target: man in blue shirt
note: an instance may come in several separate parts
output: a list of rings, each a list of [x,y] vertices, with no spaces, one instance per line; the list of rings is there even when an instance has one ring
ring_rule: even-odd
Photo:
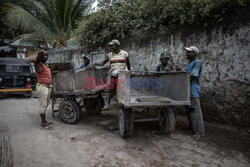
[[[204,126],[202,112],[199,99],[200,95],[200,82],[202,69],[202,65],[201,62],[195,57],[199,54],[199,50],[196,46],[193,46],[184,48],[186,51],[186,57],[189,61],[189,63],[185,71],[190,73],[190,92],[191,106],[189,106],[187,111],[189,120],[190,126],[194,132],[193,138],[198,139],[204,136],[205,132],[204,131]]]
[[[89,66],[90,66],[90,58],[87,56],[83,56],[84,64],[83,63],[80,67],[80,69],[83,69]]]

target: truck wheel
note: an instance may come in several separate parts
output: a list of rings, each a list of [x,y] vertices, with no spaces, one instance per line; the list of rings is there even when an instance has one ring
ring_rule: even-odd
[[[163,108],[161,109],[160,109],[158,113],[159,125],[159,130],[162,132],[166,134],[170,134],[175,130],[175,126],[176,122],[175,116],[172,108]]]
[[[62,101],[59,106],[59,114],[61,118],[63,121],[64,122],[69,124],[73,124],[77,122],[79,120],[80,116],[80,111],[75,102],[70,100],[65,100],[67,101]]]
[[[120,108],[119,115],[119,128],[121,137],[126,138],[131,136],[133,131],[133,126],[134,114],[132,110],[130,109]]]
[[[101,112],[104,105],[104,100],[102,96],[100,95],[96,98],[94,98],[84,99],[84,105],[87,112],[87,113],[92,114],[97,114]]]

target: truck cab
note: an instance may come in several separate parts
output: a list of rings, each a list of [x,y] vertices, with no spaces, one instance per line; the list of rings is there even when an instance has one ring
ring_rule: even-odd
[[[30,63],[28,60],[15,58],[0,58],[0,97],[4,95],[5,94],[23,94],[27,97],[31,97],[32,93],[31,76],[31,72]]]

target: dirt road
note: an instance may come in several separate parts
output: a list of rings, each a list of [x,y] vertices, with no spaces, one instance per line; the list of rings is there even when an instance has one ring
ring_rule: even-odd
[[[250,166],[250,138],[249,131],[244,131],[231,127],[227,127],[205,122],[206,133],[206,137],[200,140],[195,140],[190,137],[191,131],[186,128],[188,125],[185,117],[179,117],[176,132],[170,135],[160,135],[154,132],[158,123],[136,123],[132,137],[125,139],[121,138],[118,131],[114,132],[110,132],[106,129],[111,125],[117,124],[117,112],[118,107],[113,105],[114,109],[110,112],[104,112],[98,115],[92,116],[85,113],[82,114],[80,122],[74,125],[65,124],[57,117],[52,119],[51,109],[48,110],[48,119],[54,122],[55,130],[49,131],[40,129],[40,119],[38,113],[38,104],[36,98],[26,98],[19,96],[11,96],[0,100],[0,122],[8,127],[7,129],[13,149],[14,157],[14,166],[17,167],[75,167],[96,166],[100,167],[121,166],[178,166],[229,166],[236,167]],[[70,140],[73,136],[77,136],[74,140]]]

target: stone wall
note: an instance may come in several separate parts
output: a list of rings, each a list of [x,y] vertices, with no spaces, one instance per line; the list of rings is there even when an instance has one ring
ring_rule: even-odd
[[[171,61],[174,65],[179,66],[184,70],[188,62],[185,57],[184,47],[193,45],[198,47],[200,50],[200,54],[198,57],[201,61],[203,65],[203,72],[201,82],[201,103],[205,120],[217,120],[227,124],[246,125],[250,125],[250,101],[249,103],[250,92],[250,24],[246,24],[235,28],[223,30],[223,27],[218,27],[208,31],[199,29],[189,29],[177,31],[176,33],[171,33],[163,37],[156,38],[151,35],[139,40],[133,39],[122,41],[124,44],[122,49],[128,51],[130,58],[132,67],[137,70],[143,70],[145,67],[150,70],[155,70],[159,61],[160,52],[168,52],[171,56]]]

